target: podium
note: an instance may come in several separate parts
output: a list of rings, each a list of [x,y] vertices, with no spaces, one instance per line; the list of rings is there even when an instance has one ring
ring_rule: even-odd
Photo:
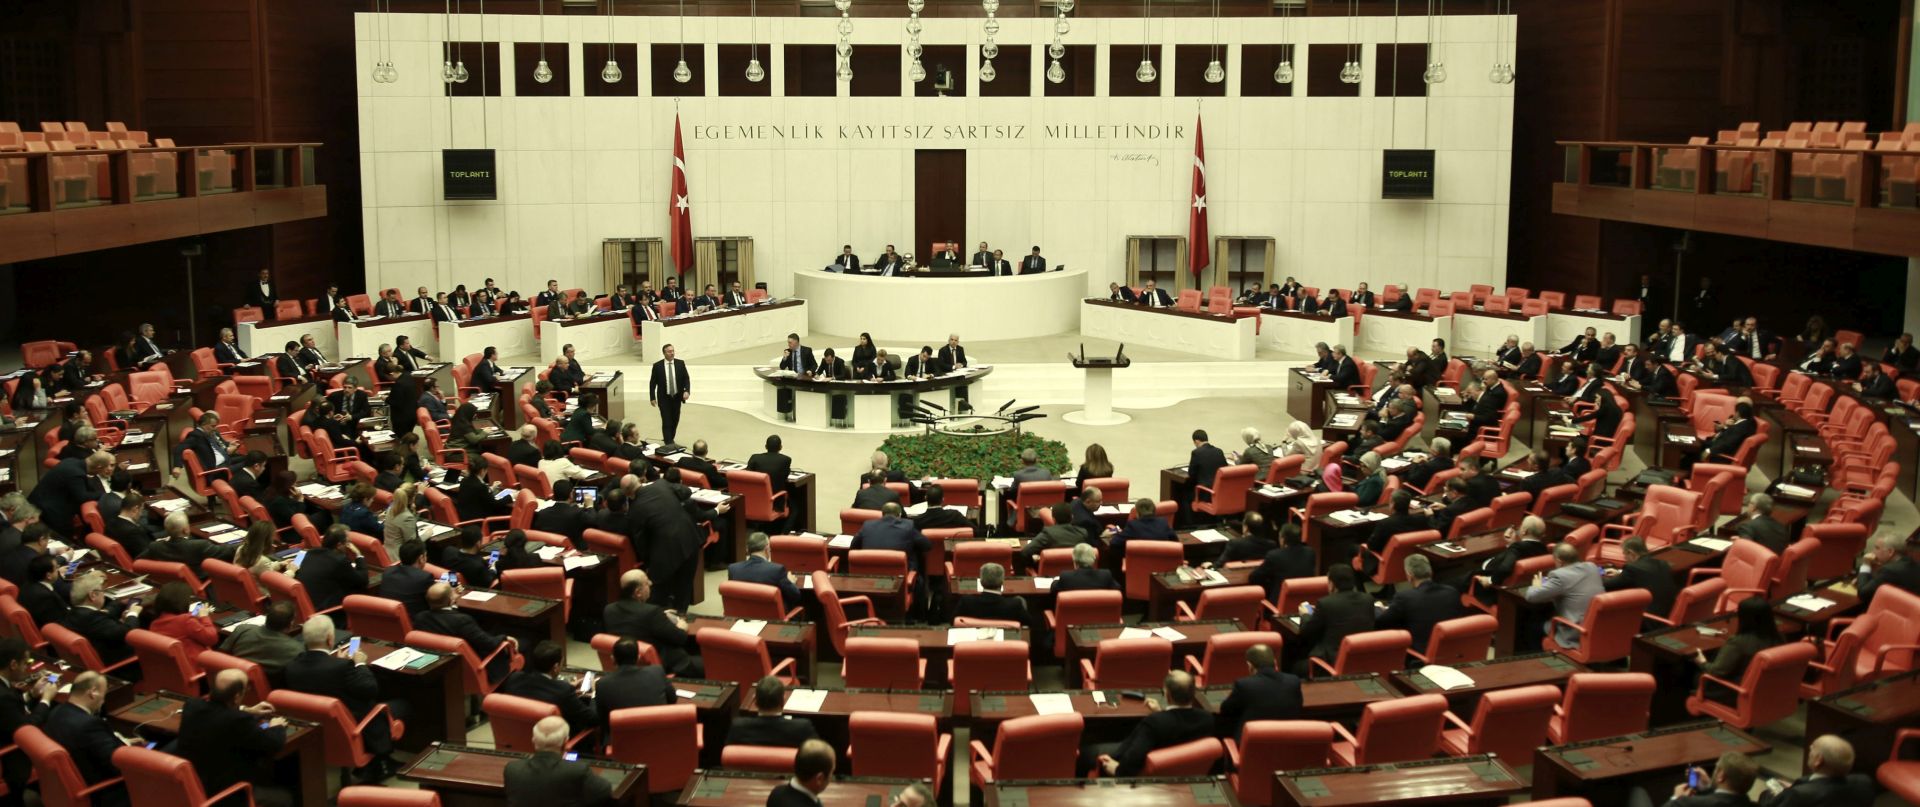
[[[1070,361],[1074,367],[1084,372],[1084,409],[1063,414],[1066,421],[1080,425],[1100,426],[1125,424],[1131,420],[1130,416],[1112,410],[1113,384],[1113,370],[1130,367],[1131,361],[1122,355],[1111,357],[1087,357],[1083,354],[1069,354]]]

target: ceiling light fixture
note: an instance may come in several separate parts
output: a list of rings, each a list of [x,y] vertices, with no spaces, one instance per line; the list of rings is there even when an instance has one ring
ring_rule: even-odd
[[[1152,83],[1157,77],[1157,72],[1150,56],[1150,42],[1151,0],[1145,0],[1144,4],[1142,46],[1142,59],[1135,73],[1136,80],[1141,83]]]
[[[545,39],[544,14],[545,0],[538,0],[539,8],[539,20],[540,36],[539,59],[532,76],[536,82],[542,84],[549,83],[554,76],[545,55]]]
[[[607,0],[607,60],[600,75],[604,84],[617,84],[623,80],[624,74],[617,60],[617,50],[614,38],[614,0]]]
[[[757,0],[750,0],[750,60],[745,72],[745,76],[749,82],[758,83],[764,80],[766,74],[757,55]]]

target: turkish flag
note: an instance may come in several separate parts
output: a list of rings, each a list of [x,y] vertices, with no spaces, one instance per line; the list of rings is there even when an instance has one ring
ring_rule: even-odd
[[[1200,120],[1196,115],[1196,133],[1190,205],[1189,238],[1190,248],[1190,270],[1197,279],[1203,268],[1211,264],[1207,210],[1206,173],[1203,138]]]
[[[680,125],[676,114],[672,170],[672,187],[669,201],[671,265],[678,274],[684,274],[694,266],[695,258],[691,222],[691,211]]]

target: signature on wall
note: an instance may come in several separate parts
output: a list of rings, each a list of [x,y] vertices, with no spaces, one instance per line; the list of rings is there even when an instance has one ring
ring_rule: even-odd
[[[1140,152],[1126,153],[1110,153],[1110,160],[1117,162],[1130,163],[1145,163],[1157,166],[1159,162],[1158,154]]]

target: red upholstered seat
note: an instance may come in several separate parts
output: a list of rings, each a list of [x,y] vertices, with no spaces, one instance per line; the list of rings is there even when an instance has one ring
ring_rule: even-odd
[[[1549,725],[1548,736],[1551,744],[1563,744],[1633,733],[1646,730],[1650,715],[1650,707],[1656,684],[1652,675],[1644,673],[1576,673],[1568,679],[1563,700]]]
[[[979,739],[970,742],[970,765],[972,782],[977,786],[999,780],[1064,779],[1073,778],[1084,720],[1081,714],[1073,713],[1019,717],[1000,723],[991,752]]]
[[[1331,755],[1336,765],[1350,766],[1423,759],[1432,756],[1438,744],[1448,706],[1445,696],[1438,694],[1425,694],[1367,704],[1364,709],[1356,733],[1350,733],[1337,723],[1331,725],[1340,738],[1331,748]]]

